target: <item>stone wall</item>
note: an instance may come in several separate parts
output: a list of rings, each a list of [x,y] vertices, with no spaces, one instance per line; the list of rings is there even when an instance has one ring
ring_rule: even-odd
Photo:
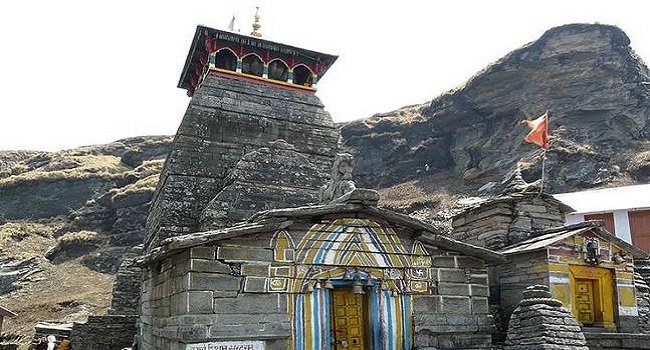
[[[464,256],[432,251],[435,283],[437,287],[436,291],[430,295],[414,295],[414,303],[413,310],[415,333],[415,349],[491,349],[491,333],[493,329],[493,320],[489,312],[488,299],[488,277],[486,265],[480,260]]]
[[[246,280],[252,280],[263,271],[265,277],[269,266],[253,263],[224,263],[222,259],[216,260],[216,246],[200,246],[186,250],[145,269],[145,279],[142,285],[140,349],[155,349],[160,350],[177,349],[186,343],[205,341],[209,339],[233,339],[268,340],[267,349],[285,349],[290,333],[289,317],[286,300],[286,296],[280,294],[246,293]],[[255,253],[260,254],[260,250],[252,248],[248,253],[240,255],[238,260],[243,259],[260,260],[254,258]],[[272,254],[267,250],[266,258],[269,262]]]
[[[650,335],[646,334],[614,333],[594,333],[586,332],[584,333],[589,349],[592,350],[643,350],[650,349]]]
[[[310,158],[298,152],[295,147],[284,140],[278,140],[244,155],[227,177],[228,184],[214,197],[202,212],[200,217],[201,231],[205,231],[229,226],[247,219],[257,212],[283,207],[289,205],[296,207],[317,204],[319,199],[319,188],[329,179],[327,173],[323,173],[318,165],[312,162]]]
[[[328,174],[338,146],[339,135],[330,116],[323,108],[321,101],[313,94],[216,76],[210,74],[195,92],[173,142],[172,148],[162,172],[156,193],[153,200],[147,226],[146,252],[155,247],[163,238],[197,231],[201,212],[206,206],[228,183],[227,176],[243,155],[282,138],[294,146],[297,151],[311,159],[319,168],[321,173]],[[294,204],[290,201],[282,206],[290,207]]]
[[[538,251],[530,253],[513,255],[508,257],[508,262],[493,268],[492,274],[493,278],[491,281],[491,304],[498,305],[501,313],[499,318],[501,322],[496,324],[497,333],[502,334],[497,336],[497,341],[502,340],[503,335],[508,327],[508,321],[512,312],[519,304],[523,297],[523,293],[526,288],[531,285],[548,285],[549,281],[549,274],[547,269],[539,269],[540,266],[544,267],[548,264],[545,251]]]
[[[246,339],[266,341],[267,349],[285,349],[293,342],[292,329],[308,323],[329,337],[331,325],[297,319],[299,300],[328,292],[323,286],[325,279],[343,283],[349,273],[364,275],[364,288],[368,298],[381,294],[384,301],[399,303],[411,303],[414,340],[413,349],[489,349],[493,324],[488,305],[488,280],[487,269],[483,260],[447,250],[422,245],[414,240],[415,232],[383,222],[377,223],[366,218],[341,218],[340,214],[333,219],[308,218],[294,221],[290,227],[279,231],[253,234],[225,239],[213,245],[203,245],[187,249],[145,268],[141,304],[141,349],[178,349],[189,343]],[[316,237],[327,229],[332,231],[339,222],[354,230],[367,233],[366,229],[383,230],[395,251],[384,258],[398,262],[418,261],[418,267],[403,266],[399,268],[377,267],[362,259],[356,265],[342,266],[326,259],[317,264],[308,265],[309,257],[319,256],[314,251],[323,241]]]
[[[650,334],[650,285],[648,284],[650,281],[650,260],[635,260],[634,262],[635,274],[634,279],[638,309],[639,316],[638,321],[639,332],[646,334]]]
[[[89,316],[87,322],[83,323],[74,323],[70,338],[72,347],[76,349],[91,350],[121,350],[132,345],[134,341],[134,336],[137,332],[137,325],[136,327],[137,316],[107,315],[102,316]]]
[[[134,264],[135,257],[125,258],[119,268],[113,285],[113,289],[111,307],[108,314],[115,315],[137,315],[140,297],[141,281],[141,269]]]

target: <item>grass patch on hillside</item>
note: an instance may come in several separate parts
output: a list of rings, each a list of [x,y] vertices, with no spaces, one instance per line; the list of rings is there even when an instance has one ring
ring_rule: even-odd
[[[36,256],[42,256],[47,250],[55,245],[54,233],[61,229],[65,224],[65,217],[60,217],[45,220],[29,221],[11,221],[0,225],[0,259],[6,260],[13,259],[20,260]]]
[[[57,239],[57,247],[63,251],[67,251],[71,249],[76,249],[90,247],[98,247],[105,241],[96,232],[83,230],[85,231],[70,232],[66,233],[62,236]]]
[[[35,275],[32,282],[24,283],[22,288],[0,298],[2,305],[17,313],[17,317],[6,320],[4,330],[9,333],[23,336],[29,339],[33,336],[34,327],[38,321],[54,320],[65,322],[84,322],[89,315],[104,314],[110,306],[112,287],[114,276],[92,270],[81,264],[78,259],[55,265],[45,263],[41,265],[43,271]]]
[[[104,314],[110,306],[112,287],[114,276],[95,271],[82,264],[83,257],[54,264],[44,258],[45,253],[60,241],[54,238],[54,233],[63,228],[65,217],[61,217],[48,220],[7,222],[0,225],[0,261],[15,261],[37,256],[39,271],[20,283],[21,288],[0,297],[0,304],[17,313],[18,317],[6,319],[2,330],[10,334],[18,334],[28,341],[33,335],[34,326],[38,321],[51,320],[60,320],[65,322],[84,321],[90,314]],[[63,244],[84,244],[96,242],[95,234],[87,232],[77,233],[61,236]],[[21,239],[16,242],[15,237]]]
[[[114,198],[116,197],[123,196],[135,193],[140,193],[151,192],[155,191],[156,186],[159,180],[159,174],[154,174],[156,175],[151,175],[137,181],[136,182],[120,188],[113,189],[115,192]]]
[[[0,179],[0,187],[9,187],[34,182],[50,182],[66,180],[80,180],[94,178],[118,178],[131,169],[120,162],[120,158],[107,155],[77,155],[55,154],[47,163],[35,168],[30,167],[29,160],[19,163],[11,167],[11,176]]]
[[[143,179],[152,175],[159,175],[162,171],[166,159],[156,159],[154,160],[149,160],[145,161],[140,165],[128,173],[131,174],[136,175],[139,179]]]

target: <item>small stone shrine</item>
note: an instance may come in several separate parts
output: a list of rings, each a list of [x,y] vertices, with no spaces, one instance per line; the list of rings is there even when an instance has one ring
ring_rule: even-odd
[[[503,194],[468,209],[454,217],[452,237],[467,242],[495,250],[506,256],[507,262],[490,268],[490,288],[491,304],[500,311],[495,336],[498,340],[504,336],[510,316],[524,296],[526,286],[541,285],[548,287],[552,296],[569,309],[582,327],[591,329],[590,334],[615,332],[624,333],[635,333],[639,331],[640,321],[634,279],[634,259],[646,259],[648,254],[618,238],[602,228],[602,222],[593,221],[564,226],[563,214],[573,210],[542,191],[534,184],[526,184],[517,173]]]
[[[535,285],[526,288],[523,293],[523,299],[519,302],[519,306],[515,309],[510,320],[505,350],[544,350],[549,349],[578,350],[589,350],[578,322],[568,310],[562,306],[562,302],[552,298],[547,286],[541,285]]]

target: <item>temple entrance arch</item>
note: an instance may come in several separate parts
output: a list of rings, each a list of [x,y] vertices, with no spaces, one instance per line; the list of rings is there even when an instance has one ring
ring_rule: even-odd
[[[324,223],[314,224],[305,234],[295,247],[295,274],[286,289],[295,296],[289,300],[293,316],[294,344],[296,350],[380,349],[385,350],[397,350],[410,349],[412,341],[412,293],[426,292],[431,258],[419,242],[412,242],[413,247],[411,255],[392,227],[366,218],[340,218]]]

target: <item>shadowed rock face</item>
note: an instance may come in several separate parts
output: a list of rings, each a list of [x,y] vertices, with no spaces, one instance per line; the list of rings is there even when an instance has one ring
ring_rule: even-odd
[[[630,41],[623,31],[616,27],[596,24],[573,24],[550,29],[538,40],[512,52],[471,78],[464,86],[443,95],[424,105],[407,107],[394,112],[379,115],[345,124],[341,129],[345,144],[356,156],[355,175],[361,186],[383,187],[442,171],[451,171],[471,188],[478,188],[490,181],[501,181],[501,176],[521,161],[524,177],[530,180],[540,176],[540,151],[536,146],[522,142],[527,129],[518,123],[524,118],[541,115],[547,109],[551,111],[550,131],[553,137],[547,160],[547,185],[553,190],[564,190],[602,185],[627,176],[628,160],[650,147],[650,75],[646,66],[630,47]],[[641,182],[647,174],[638,171],[631,174]]]

